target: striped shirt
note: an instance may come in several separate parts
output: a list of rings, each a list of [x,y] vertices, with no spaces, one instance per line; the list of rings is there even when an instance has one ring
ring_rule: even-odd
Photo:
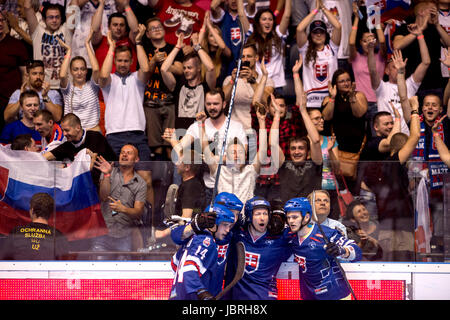
[[[94,81],[90,80],[85,83],[81,88],[75,87],[69,80],[67,88],[60,88],[63,95],[64,103],[64,114],[73,113],[79,117],[83,128],[88,129],[95,127],[99,123],[100,115],[100,110],[98,94],[99,90],[99,86]]]

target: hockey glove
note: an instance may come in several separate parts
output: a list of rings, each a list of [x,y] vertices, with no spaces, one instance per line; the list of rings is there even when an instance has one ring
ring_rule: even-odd
[[[331,256],[336,257],[347,254],[346,253],[346,249],[341,246],[333,242],[329,242],[325,247],[326,253]]]
[[[204,229],[210,228],[214,227],[216,218],[217,216],[215,212],[211,212],[204,212],[196,214],[193,218],[191,224],[193,231],[197,234],[201,233]]]
[[[215,300],[213,295],[212,295],[205,289],[201,289],[197,291],[197,296],[199,300]]]

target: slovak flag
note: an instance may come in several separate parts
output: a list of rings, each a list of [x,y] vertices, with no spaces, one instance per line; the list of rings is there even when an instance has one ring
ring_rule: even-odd
[[[383,23],[390,19],[402,20],[409,14],[409,10],[411,5],[411,0],[366,0],[365,4],[367,9],[367,13],[369,17],[372,16],[370,12],[374,13],[376,11],[373,9],[375,6],[379,8],[379,12],[381,20],[380,22]]]
[[[256,253],[248,252],[246,250],[245,255],[245,272],[248,273],[252,273],[258,270],[260,257],[260,254]]]
[[[54,226],[66,236],[69,241],[96,237],[107,233],[107,228],[101,212],[100,202],[90,172],[90,157],[84,149],[79,152],[69,167],[62,168],[59,162],[48,161],[39,153],[11,150],[9,146],[0,146],[0,234],[6,235],[16,226],[30,223],[29,208],[30,199],[36,193],[44,192],[49,194],[55,199],[55,212],[49,222],[50,226]]]

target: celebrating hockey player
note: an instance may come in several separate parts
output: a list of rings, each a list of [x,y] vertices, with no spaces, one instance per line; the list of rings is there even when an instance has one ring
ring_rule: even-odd
[[[291,231],[289,243],[294,254],[294,261],[299,264],[300,295],[303,300],[328,300],[351,299],[351,290],[347,284],[346,279],[335,259],[354,262],[355,261],[361,260],[362,254],[361,250],[353,240],[346,239],[337,231],[322,225],[322,230],[311,220],[312,212],[312,208],[307,198],[294,198],[287,201],[284,207],[289,227]],[[326,239],[330,240],[326,245]]]
[[[197,234],[193,235],[187,243],[179,249],[172,261],[172,266],[176,272],[172,286],[169,299],[174,300],[210,300],[222,290],[223,278],[218,271],[221,267],[218,261],[218,250],[216,242],[225,239],[235,222],[235,214],[230,210],[222,205],[215,204],[212,209],[208,206],[205,211],[207,212],[214,211],[216,216],[213,224]]]

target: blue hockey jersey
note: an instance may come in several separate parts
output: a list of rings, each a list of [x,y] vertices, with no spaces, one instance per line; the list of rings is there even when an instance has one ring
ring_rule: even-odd
[[[223,282],[223,277],[218,276],[219,272],[218,255],[218,250],[216,242],[211,234],[205,232],[204,234],[192,236],[186,244],[179,249],[172,259],[172,266],[176,272],[170,293],[169,300],[197,300],[197,291],[201,289],[206,289],[213,295],[217,294],[221,291]]]
[[[277,298],[276,275],[281,264],[291,255],[291,251],[288,245],[288,240],[284,235],[272,236],[267,233],[256,239],[251,235],[247,228],[241,228],[240,232],[236,232],[232,242],[241,241],[245,247],[245,269],[243,278],[236,284],[225,298],[233,300],[271,300]],[[228,283],[235,274],[236,264],[235,251],[230,252],[229,262],[230,266],[227,269],[227,275],[226,283]]]
[[[315,223],[312,231],[305,238],[299,239],[298,233],[288,233],[289,243],[292,249],[294,256],[294,261],[298,263],[299,267],[300,292],[302,300],[337,300],[347,297],[351,292],[347,286],[344,277],[334,259],[326,253],[324,246],[325,241],[317,225]],[[343,237],[338,231],[322,226],[324,232],[330,242],[334,242],[346,248],[350,251],[350,256],[346,259],[339,259],[353,262],[361,260],[362,256],[361,250],[354,241]]]

